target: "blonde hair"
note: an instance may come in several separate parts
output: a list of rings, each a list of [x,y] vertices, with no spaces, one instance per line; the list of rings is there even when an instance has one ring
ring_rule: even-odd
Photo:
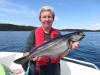
[[[52,14],[54,20],[55,15],[54,10],[52,7],[48,6],[44,6],[40,9],[39,16],[39,20],[41,17],[41,13],[45,11],[50,11]]]

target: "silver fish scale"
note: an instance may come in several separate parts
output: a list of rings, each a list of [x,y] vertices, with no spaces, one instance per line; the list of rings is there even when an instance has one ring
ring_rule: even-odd
[[[47,55],[52,55],[60,53],[64,51],[68,48],[68,47],[67,43],[68,45],[67,41],[66,41],[62,39],[56,39],[56,40],[46,44],[40,47],[35,50],[37,52],[31,53],[33,54],[29,57],[41,56],[45,55],[49,56]]]

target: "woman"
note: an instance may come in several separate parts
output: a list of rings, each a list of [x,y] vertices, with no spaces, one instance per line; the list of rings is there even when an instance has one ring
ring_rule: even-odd
[[[34,32],[32,31],[29,36],[27,40],[25,51],[24,56],[26,56],[30,53],[32,48],[37,47],[44,43],[45,42],[49,41],[49,40],[54,38],[60,35],[60,34],[56,29],[52,28],[53,20],[54,22],[55,14],[53,8],[48,6],[45,6],[40,9],[39,18],[42,25],[40,25],[42,26],[34,30]],[[31,65],[29,75],[36,75],[36,70],[38,70],[39,75],[60,75],[60,58],[66,55],[67,53],[68,55],[68,51],[66,50],[67,51],[60,53],[62,54],[58,54],[60,55],[55,59],[45,56],[39,57],[37,56],[33,58],[33,61],[31,61]],[[70,46],[69,47],[70,49],[74,49],[78,47],[79,43],[80,42],[73,42],[75,43],[70,42]],[[36,63],[33,63],[34,60]]]

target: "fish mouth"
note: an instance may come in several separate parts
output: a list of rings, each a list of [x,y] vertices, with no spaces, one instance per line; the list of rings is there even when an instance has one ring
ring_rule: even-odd
[[[85,37],[85,34],[83,34],[82,37]]]
[[[83,34],[82,36],[84,39],[85,35],[85,34]]]
[[[84,33],[80,39],[81,41],[85,36],[85,35]]]

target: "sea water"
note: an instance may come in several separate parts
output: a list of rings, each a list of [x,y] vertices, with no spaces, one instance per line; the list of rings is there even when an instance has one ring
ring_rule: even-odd
[[[79,47],[74,50],[71,50],[68,55],[65,56],[67,57],[74,58],[80,60],[89,62],[93,63],[99,67],[100,69],[100,32],[84,32],[85,36],[86,35],[84,39],[80,41]],[[27,38],[30,33],[30,31],[0,31],[0,51],[10,51],[19,52],[23,52],[24,50]],[[71,32],[61,32],[62,35],[70,33]]]

